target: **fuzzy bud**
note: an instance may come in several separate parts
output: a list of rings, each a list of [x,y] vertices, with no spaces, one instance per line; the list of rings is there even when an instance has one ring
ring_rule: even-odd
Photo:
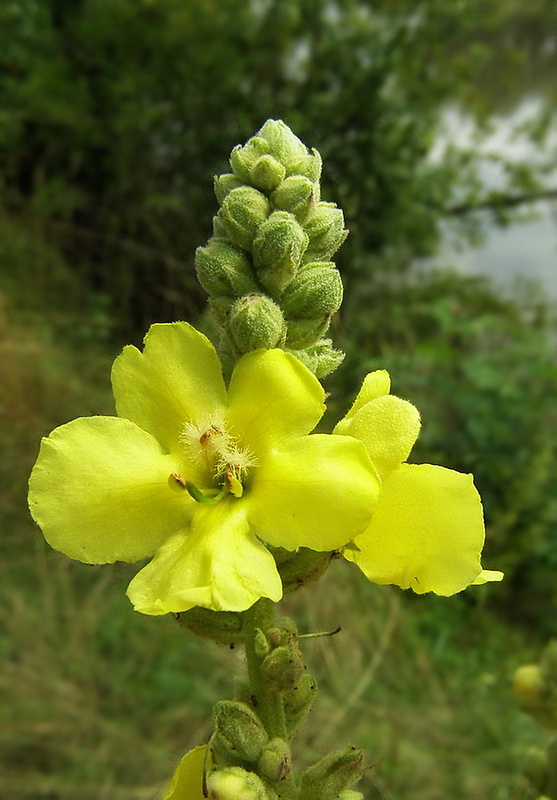
[[[284,692],[282,696],[283,700],[285,717],[288,733],[291,734],[296,730],[306,717],[314,701],[316,695],[317,685],[315,678],[307,672],[304,671],[295,687]]]
[[[338,271],[332,262],[318,262],[306,265],[301,269],[289,285],[288,290],[281,300],[281,306],[287,319],[318,319],[331,316],[339,308],[342,301],[343,291],[342,282]]]
[[[241,187],[243,184],[233,173],[226,173],[214,177],[214,193],[220,206],[226,197],[233,189]]]
[[[277,783],[285,779],[290,772],[291,768],[291,755],[289,746],[287,742],[280,738],[276,738],[269,741],[264,748],[258,760],[258,772],[266,779],[273,783]]]
[[[225,198],[218,216],[224,226],[229,237],[233,243],[246,250],[250,250],[259,227],[267,218],[270,210],[268,200],[261,192],[249,186],[242,186],[231,191]]]
[[[312,148],[311,153],[307,153],[299,159],[290,163],[288,170],[288,175],[301,175],[309,178],[312,182],[316,183],[320,180],[322,167],[322,160],[320,154],[317,150]]]
[[[362,793],[353,790],[347,789],[349,790],[344,790],[339,793],[337,800],[364,800],[364,797]]]
[[[269,147],[267,142],[257,134],[247,141],[245,145],[237,145],[232,151],[230,157],[230,163],[234,173],[237,178],[244,183],[250,183],[251,179],[251,170],[260,157],[269,152]]]
[[[312,211],[319,199],[319,184],[314,183],[307,177],[300,175],[294,175],[286,178],[276,189],[271,197],[273,203],[276,209],[287,211],[293,214],[299,221],[304,222]]]
[[[258,291],[257,283],[250,263],[244,253],[225,239],[212,238],[206,246],[198,248],[195,255],[195,268],[199,282],[209,295],[216,296],[240,297],[246,294]]]
[[[242,768],[233,766],[211,772],[207,777],[206,786],[208,800],[268,800],[268,795],[264,785],[261,780],[256,774],[248,772]]]
[[[296,553],[291,554],[289,558],[277,564],[278,570],[282,581],[285,594],[293,591],[316,580],[324,574],[331,562],[332,556],[332,552],[320,552],[314,551],[308,548],[300,548]]]
[[[254,712],[245,704],[237,701],[225,700],[217,702],[214,709],[215,731],[212,742],[216,754],[224,757],[228,763],[233,760],[256,762],[268,740],[268,736],[261,722]]]
[[[230,611],[215,611],[199,607],[195,607],[185,612],[182,612],[176,615],[176,620],[180,626],[201,637],[210,639],[218,643],[232,645],[242,642],[244,638],[242,618],[239,613]]]
[[[334,371],[342,362],[345,356],[343,352],[332,347],[332,341],[329,339],[323,339],[313,345],[302,350],[296,350],[286,349],[295,356],[311,371],[315,374],[317,378],[322,378]]]
[[[285,176],[285,167],[270,154],[266,154],[259,157],[250,170],[250,182],[257,188],[264,191],[269,192],[273,191],[283,180]]]
[[[316,343],[328,329],[330,322],[330,317],[327,315],[314,320],[289,321],[287,327],[287,332],[286,345],[290,348],[296,350],[302,350]]]
[[[253,242],[253,258],[259,280],[271,295],[279,296],[290,283],[295,275],[308,242],[307,235],[292,214],[282,211],[274,211],[261,225]]]
[[[326,755],[304,773],[301,780],[300,795],[305,800],[336,800],[341,792],[348,789],[361,778],[363,771],[363,752],[352,746],[347,747]]]
[[[306,261],[315,260],[327,260],[338,250],[346,238],[348,232],[344,227],[344,216],[342,210],[333,203],[319,202],[304,226],[309,238],[309,242],[305,259]]]
[[[269,349],[280,347],[284,344],[286,333],[286,324],[281,309],[268,296],[261,294],[250,294],[238,299],[230,310],[227,326],[227,331],[234,345],[240,353],[244,354],[260,348]]]
[[[236,301],[235,297],[222,296],[218,297],[209,298],[209,306],[215,320],[220,326],[224,327],[228,319],[230,311]]]
[[[270,153],[279,161],[283,164],[288,174],[292,174],[292,168],[309,155],[308,150],[304,144],[291,130],[282,120],[268,120],[258,132],[257,137],[266,141],[266,152]]]
[[[293,689],[298,683],[304,670],[304,665],[301,653],[294,642],[289,645],[281,646],[274,649],[265,659],[262,665],[262,672],[268,681],[272,682],[279,691],[283,691]]]

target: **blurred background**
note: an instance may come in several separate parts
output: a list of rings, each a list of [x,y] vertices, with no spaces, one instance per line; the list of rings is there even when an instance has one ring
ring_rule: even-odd
[[[548,636],[557,635],[556,350],[556,124],[557,8],[554,0],[27,0],[2,0],[0,7],[0,412],[0,577],[0,799],[157,800],[181,753],[209,736],[211,703],[229,694],[239,655],[190,637],[171,620],[135,615],[123,594],[136,566],[85,567],[49,550],[27,514],[25,485],[42,436],[73,417],[113,412],[108,373],[112,360],[126,342],[138,345],[151,322],[184,319],[203,327],[206,297],[194,280],[193,252],[208,239],[217,205],[212,192],[212,175],[228,171],[227,156],[268,118],[283,118],[303,141],[323,154],[323,197],[343,207],[350,235],[337,260],[345,285],[345,301],[331,331],[336,345],[348,352],[343,366],[327,380],[332,419],[343,413],[368,370],[389,368],[394,392],[420,407],[425,425],[411,458],[474,473],[484,501],[488,531],[483,565],[506,571],[505,583],[469,591],[449,600],[372,586],[349,564],[336,563],[319,583],[284,602],[305,631],[344,629],[337,637],[307,641],[307,658],[323,690],[299,744],[312,756],[348,741],[367,748],[370,761],[363,788],[367,800],[527,800],[534,797],[520,771],[521,751],[545,736],[516,707],[509,688],[514,667],[536,659]]]

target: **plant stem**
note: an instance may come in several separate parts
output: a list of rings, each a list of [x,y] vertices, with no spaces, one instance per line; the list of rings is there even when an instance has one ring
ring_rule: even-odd
[[[270,738],[287,739],[283,702],[281,694],[266,679],[261,670],[262,656],[257,652],[256,641],[258,629],[265,634],[275,625],[275,607],[272,601],[262,598],[249,609],[243,613],[245,637],[245,649],[252,706],[260,718],[268,733]]]

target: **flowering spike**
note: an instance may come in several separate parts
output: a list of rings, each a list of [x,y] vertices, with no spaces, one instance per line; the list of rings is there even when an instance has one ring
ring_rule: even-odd
[[[322,339],[342,299],[342,283],[336,267],[330,260],[346,236],[343,213],[332,203],[320,201],[321,157],[316,150],[310,151],[282,120],[269,120],[246,144],[235,147],[230,156],[231,172],[215,177],[215,193],[221,208],[213,222],[214,238],[196,253],[196,269],[200,282],[209,294],[209,304],[216,322],[225,330],[219,345],[219,353],[227,377],[243,353],[260,348],[282,347],[296,355],[316,376],[322,377],[336,369],[344,355]],[[265,326],[255,331],[250,321],[248,335],[244,331],[246,306],[239,302],[253,293],[276,303],[271,334]]]

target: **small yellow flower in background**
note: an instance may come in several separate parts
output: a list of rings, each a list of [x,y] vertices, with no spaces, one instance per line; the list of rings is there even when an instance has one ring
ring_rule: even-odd
[[[324,392],[318,380],[295,358],[281,350],[261,350],[248,353],[237,363],[227,393],[216,351],[207,339],[187,323],[154,324],[146,336],[144,351],[128,345],[113,365],[112,380],[118,417],[83,417],[60,427],[44,440],[30,480],[29,506],[48,543],[70,557],[90,564],[153,558],[132,580],[127,592],[137,611],[149,614],[180,612],[199,605],[214,610],[244,611],[262,596],[278,602],[283,589],[273,556],[263,543],[293,551],[303,547],[326,552],[341,548],[366,528],[380,493],[380,481],[362,443],[347,436],[310,434],[324,412]]]
[[[343,552],[347,559],[356,563],[369,579],[380,584],[395,584],[405,589],[411,588],[417,593],[433,592],[439,595],[451,595],[471,585],[503,579],[502,573],[482,570],[480,560],[485,534],[481,501],[471,476],[431,464],[415,465],[405,463],[420,431],[420,415],[413,405],[390,394],[390,379],[387,371],[379,370],[368,374],[352,407],[344,419],[337,424],[334,433],[355,437],[363,442],[382,480],[382,493],[369,525]]]

